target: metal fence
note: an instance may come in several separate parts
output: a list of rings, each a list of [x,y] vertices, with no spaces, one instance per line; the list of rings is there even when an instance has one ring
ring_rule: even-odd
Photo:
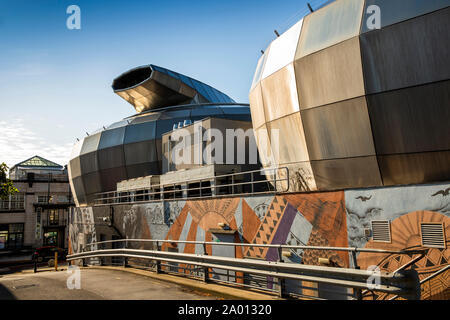
[[[312,299],[363,299],[363,292],[380,292],[398,296],[407,299],[420,299],[420,282],[416,271],[407,269],[426,255],[428,249],[420,250],[394,251],[375,249],[307,246],[275,245],[188,241],[128,239],[92,243],[83,248],[82,252],[67,256],[68,261],[83,260],[84,265],[119,265],[148,269],[156,272],[181,275],[208,282],[214,282],[246,288],[256,289],[278,294],[279,296]],[[341,251],[351,253],[354,268],[345,268],[307,265],[286,262],[282,254],[287,249]],[[355,256],[357,252],[378,253],[405,254],[410,256],[417,255],[411,261],[395,271],[390,273],[365,270],[359,270]],[[212,246],[219,246],[276,248],[278,252],[278,261],[268,261],[256,259],[242,259],[207,255]],[[191,254],[171,252],[169,246],[180,243],[197,245],[203,247],[203,254]],[[149,247],[147,250],[132,248],[135,243]],[[166,246],[168,251],[163,251],[164,244]]]
[[[118,191],[114,191],[96,194],[96,198],[94,202],[96,206],[124,203],[156,202],[167,199],[194,199],[199,198],[203,199],[208,198],[224,196],[251,194],[278,193],[288,192],[289,188],[289,171],[287,167],[278,167],[215,176],[206,178],[183,181],[183,183],[165,184],[156,185],[149,188],[145,188],[129,190],[122,192]]]

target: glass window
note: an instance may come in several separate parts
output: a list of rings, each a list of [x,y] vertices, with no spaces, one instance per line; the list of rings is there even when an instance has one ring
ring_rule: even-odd
[[[245,106],[239,107],[230,107],[224,106],[223,105],[222,110],[225,114],[250,114],[250,108],[248,107],[243,107]]]
[[[24,230],[24,224],[20,223],[18,224],[10,224],[9,227],[9,233],[14,233],[23,232]]]
[[[117,128],[122,127],[127,125],[129,123],[125,120],[121,121],[114,123],[107,127],[108,130]]]
[[[194,84],[195,89],[205,98],[208,100],[210,100],[210,98],[205,89],[203,84],[198,81],[194,79],[192,79]]]
[[[100,141],[98,149],[102,149],[106,148],[123,144],[125,133],[125,131],[126,127],[121,127],[121,128],[109,130],[102,132]]]
[[[307,16],[304,21],[298,49],[296,55],[296,59],[300,58],[351,38],[359,34],[362,16],[364,1],[360,0],[341,0],[332,3]]]
[[[156,129],[156,122],[147,122],[145,123],[130,125],[126,127],[124,143],[126,144],[136,142],[155,139]]]
[[[181,74],[179,76],[181,81],[192,88],[195,88],[193,83],[191,79],[190,78],[185,76]]]
[[[129,123],[132,124],[137,124],[147,122],[155,121],[159,119],[161,115],[161,113],[160,112],[156,112],[154,113],[147,114],[140,116],[138,116],[132,119],[129,119]]]
[[[180,118],[189,119],[191,115],[191,110],[189,109],[183,109],[179,110],[175,109],[173,110],[163,111],[160,119],[167,119]]]
[[[197,117],[199,116],[208,117],[214,115],[222,115],[223,113],[222,109],[217,107],[218,106],[203,106],[195,108],[194,108],[191,113],[192,118],[193,117]]]
[[[219,98],[216,95],[210,86],[205,85],[204,87],[208,94],[211,100],[211,102],[220,102]]]
[[[400,1],[388,0],[366,0],[363,22],[361,28],[361,33],[371,31],[367,25],[367,18],[371,16],[372,13],[367,13],[367,9],[372,5],[376,5],[380,8],[381,16],[381,26],[382,28],[408,19],[429,13],[449,6],[450,4],[449,0],[404,0]]]

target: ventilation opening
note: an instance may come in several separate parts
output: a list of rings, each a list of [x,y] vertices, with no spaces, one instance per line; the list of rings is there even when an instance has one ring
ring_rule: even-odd
[[[421,223],[421,234],[422,246],[426,247],[435,248],[441,248],[445,249],[446,247],[445,239],[444,226],[442,223]]]
[[[391,241],[391,236],[390,221],[386,220],[384,221],[371,221],[372,225],[373,241],[378,242],[386,242],[390,243]]]
[[[141,83],[151,77],[152,71],[150,67],[140,67],[142,68],[135,69],[123,74],[114,80],[112,87],[114,91],[123,90],[131,88]]]

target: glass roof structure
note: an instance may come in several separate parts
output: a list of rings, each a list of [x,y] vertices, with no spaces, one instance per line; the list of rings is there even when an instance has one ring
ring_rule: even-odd
[[[24,161],[20,163],[15,165],[16,168],[17,166],[24,167],[31,167],[29,168],[36,167],[40,167],[57,168],[61,169],[64,168],[60,165],[56,163],[36,155],[31,158]]]

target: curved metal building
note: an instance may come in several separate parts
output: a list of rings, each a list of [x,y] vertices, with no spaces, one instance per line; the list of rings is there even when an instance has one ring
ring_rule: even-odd
[[[250,102],[254,129],[264,166],[289,166],[292,191],[333,190],[337,189],[422,183],[450,180],[450,127],[448,123],[450,116],[450,5],[449,0],[416,1],[368,0],[338,0],[308,15],[271,43],[259,61],[250,93]],[[379,8],[380,28],[374,25],[376,8]],[[279,142],[269,137],[274,129],[279,130]]]
[[[113,86],[114,91],[134,106],[139,113],[109,126],[90,135],[77,143],[73,149],[68,167],[71,185],[77,206],[83,206],[92,203],[97,193],[115,190],[118,182],[130,179],[152,175],[160,175],[162,171],[162,135],[172,130],[174,126],[187,120],[192,122],[211,117],[251,122],[251,118],[249,106],[244,104],[237,104],[225,94],[203,83],[175,72],[152,65],[134,69],[114,79]]]

